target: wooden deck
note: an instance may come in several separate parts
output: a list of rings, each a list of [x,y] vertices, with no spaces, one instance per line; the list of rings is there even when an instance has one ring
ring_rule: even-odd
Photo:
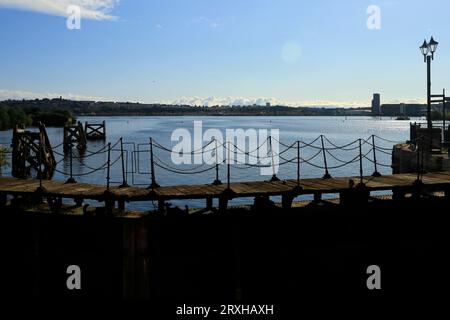
[[[217,185],[187,185],[160,187],[153,190],[142,187],[111,187],[109,193],[104,185],[87,184],[83,183],[68,184],[63,182],[44,180],[42,182],[43,190],[40,194],[44,197],[51,197],[61,199],[93,200],[119,202],[119,207],[123,208],[125,202],[157,200],[162,211],[165,201],[177,199],[203,199],[207,200],[207,206],[211,206],[211,200],[215,198],[219,199],[220,206],[226,208],[227,201],[234,198],[265,196],[283,196],[283,206],[290,207],[292,201],[296,196],[305,194],[314,195],[316,199],[320,199],[323,194],[343,194],[356,189],[349,186],[349,181],[353,180],[356,186],[360,182],[360,177],[342,177],[340,178],[324,179],[320,178],[300,180],[300,190],[297,186],[297,180],[288,180],[272,182],[265,181],[243,182],[230,183],[231,192],[227,192],[227,184]],[[412,173],[410,174],[401,174],[376,177],[363,177],[366,193],[373,191],[390,191],[402,195],[413,191],[417,175]],[[21,179],[6,177],[0,177],[0,194],[4,203],[8,195],[15,196],[31,195],[37,191],[40,185],[39,180]],[[450,172],[425,173],[422,178],[423,187],[428,192],[437,191],[450,192]]]

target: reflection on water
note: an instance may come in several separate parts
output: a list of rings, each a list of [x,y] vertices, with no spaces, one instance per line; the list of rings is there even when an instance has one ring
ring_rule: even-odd
[[[280,142],[289,145],[298,140],[309,142],[323,134],[336,145],[344,145],[360,138],[366,139],[373,134],[394,141],[404,141],[409,139],[409,121],[399,121],[366,117],[287,117],[189,117],[107,117],[99,119],[92,117],[79,117],[80,121],[96,122],[106,119],[107,141],[88,141],[88,150],[83,153],[74,148],[72,171],[76,181],[102,184],[106,184],[107,164],[108,159],[107,142],[114,144],[111,155],[112,168],[111,173],[111,183],[122,184],[122,169],[120,155],[120,144],[115,144],[123,136],[128,170],[127,179],[129,184],[150,185],[149,165],[150,161],[148,152],[139,153],[139,159],[132,160],[133,149],[147,150],[150,136],[160,144],[171,149],[177,142],[171,141],[172,132],[178,128],[186,128],[192,133],[194,121],[203,120],[203,131],[212,128],[220,129],[225,135],[225,129],[280,129]],[[216,171],[212,170],[194,175],[184,175],[171,173],[156,167],[156,181],[161,185],[213,183]],[[55,156],[58,164],[54,179],[66,181],[70,170],[70,157],[64,155],[62,144],[63,136],[63,128],[47,128],[49,137],[53,146],[58,146],[55,150]],[[261,176],[258,168],[247,168],[231,167],[231,181],[257,180],[265,180],[271,177]],[[354,158],[358,151],[336,150],[328,159],[330,168],[339,165],[340,161]],[[331,176],[340,176],[359,175],[359,161],[346,166],[330,170]],[[154,149],[155,155],[166,167],[185,169],[193,166],[179,167],[172,163],[170,153],[160,149]],[[281,166],[277,176],[282,179],[295,178],[297,171],[296,162]],[[307,178],[324,176],[323,170],[306,164],[301,166],[301,176]],[[378,152],[377,159],[381,164],[391,165],[391,152]],[[0,135],[0,143],[10,144],[12,136],[12,131],[2,131]],[[364,174],[370,174],[375,170],[371,161],[364,161]],[[292,159],[296,157],[297,149],[292,149],[283,154],[284,159]],[[147,210],[153,208],[148,203],[129,206],[134,209]],[[302,152],[302,158],[307,158],[313,155],[317,150],[305,148]],[[378,139],[379,146],[390,150],[394,143]],[[222,181],[226,181],[226,166],[221,166],[219,174]],[[391,174],[391,168],[381,165],[378,169],[382,174]],[[188,201],[189,206],[204,206],[203,201]],[[243,199],[235,199],[230,204],[249,202]],[[131,174],[132,170],[147,174]],[[369,151],[370,146],[366,145],[364,151]],[[285,149],[280,145],[280,151]],[[173,204],[180,205],[179,201]]]

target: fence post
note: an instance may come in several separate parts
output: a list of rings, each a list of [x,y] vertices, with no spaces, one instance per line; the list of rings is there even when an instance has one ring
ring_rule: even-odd
[[[363,181],[363,167],[362,150],[362,142],[360,137],[359,142],[359,156],[360,172],[360,185],[362,186],[364,184]]]
[[[107,170],[107,189],[105,192],[105,205],[106,211],[108,215],[112,215],[115,204],[115,201],[113,196],[111,192],[110,191],[111,168],[111,143],[108,143]]]
[[[442,104],[443,109],[442,112],[443,116],[442,133],[442,139],[441,137],[445,147],[446,141],[445,136],[446,118],[446,101],[445,92],[445,88],[443,89]]]
[[[297,141],[297,185],[299,188],[300,184],[300,141]]]
[[[151,183],[150,188],[152,189],[160,187],[156,182],[154,165],[153,150],[153,141],[151,137],[150,139],[150,157],[151,175]]]
[[[73,177],[73,143],[71,140],[69,149],[70,155],[69,153],[70,169],[70,178],[65,182],[69,184],[73,183],[76,183],[76,181]]]
[[[272,145],[272,138],[273,137],[269,136],[269,144],[271,156],[272,167],[273,175],[270,181],[272,182],[277,181],[281,180],[276,176],[275,167],[274,157]]]
[[[375,135],[372,135],[372,143],[373,153],[374,169],[374,173],[373,171],[372,177],[381,177],[381,174],[378,172],[377,167],[376,147],[375,144]]]
[[[231,151],[230,140],[226,143],[228,144],[227,157],[227,187],[222,193],[219,198],[219,211],[222,212],[226,211],[228,203],[229,200],[233,198],[234,194],[234,193],[231,189],[230,183],[231,175],[231,171],[230,173],[231,167]]]
[[[123,179],[122,184],[118,187],[120,188],[129,187],[129,185],[127,183],[127,179],[126,172],[124,155],[123,142],[123,138],[120,138],[121,156],[122,173],[122,177]]]
[[[227,166],[227,189],[230,189],[230,168],[231,156],[231,152],[230,141],[228,141],[228,149]]]
[[[297,144],[297,170],[296,185],[293,189],[291,195],[285,195],[285,205],[289,206],[289,208],[292,204],[292,202],[296,195],[298,195],[302,192],[303,188],[300,185],[300,166],[301,162],[300,153],[300,142],[298,139]]]
[[[331,177],[328,170],[327,160],[325,151],[323,135],[321,135],[321,139],[322,149],[324,163],[325,169],[325,173],[323,177],[323,179],[330,179]]]
[[[110,174],[111,156],[111,143],[108,143],[107,163],[107,190],[109,193],[110,189]]]
[[[215,182],[214,180],[213,185],[221,185],[222,183],[219,178],[219,169],[218,154],[218,150],[217,139],[215,139],[215,158],[216,166],[215,164],[216,177]]]

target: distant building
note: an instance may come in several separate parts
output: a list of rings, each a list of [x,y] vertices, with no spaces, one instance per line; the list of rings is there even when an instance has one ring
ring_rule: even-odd
[[[393,117],[400,116],[406,116],[417,117],[422,116],[424,111],[423,111],[426,107],[426,105],[420,104],[406,104],[402,103],[400,104],[383,104],[381,107],[381,115],[384,116],[389,116]]]
[[[266,107],[270,107],[271,105],[270,101],[269,103],[268,101],[266,104]]]
[[[380,99],[380,94],[378,93],[374,93],[373,96],[371,108],[372,115],[375,116],[379,116],[380,114],[380,104],[381,106]]]

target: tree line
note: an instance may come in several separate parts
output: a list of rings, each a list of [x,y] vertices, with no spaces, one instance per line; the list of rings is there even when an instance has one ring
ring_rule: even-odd
[[[70,111],[58,109],[45,109],[37,107],[26,107],[10,106],[4,103],[0,103],[0,130],[5,130],[13,128],[17,124],[22,124],[26,126],[37,126],[40,122],[49,127],[60,127],[69,121],[69,122],[73,122],[76,120]]]

